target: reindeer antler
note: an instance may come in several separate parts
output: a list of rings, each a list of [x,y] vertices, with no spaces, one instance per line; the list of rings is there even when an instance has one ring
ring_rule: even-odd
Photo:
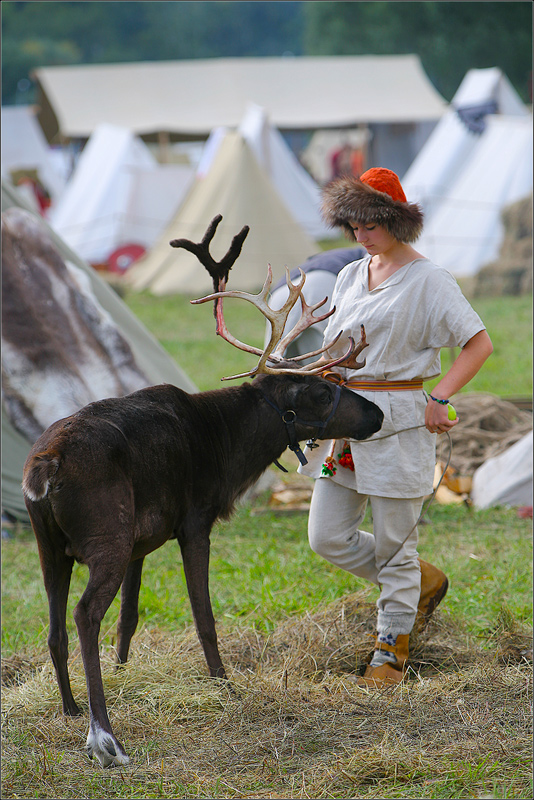
[[[258,364],[248,372],[223,378],[227,380],[251,376],[261,373],[277,374],[297,373],[318,374],[335,366],[346,366],[352,369],[359,369],[365,366],[365,359],[359,363],[356,358],[368,344],[365,337],[365,330],[362,324],[360,340],[356,346],[353,338],[349,336],[349,348],[341,357],[329,362],[325,358],[304,366],[289,367],[290,363],[299,361],[322,354],[338,341],[343,331],[318,350],[286,360],[282,357],[290,343],[308,327],[329,317],[335,312],[335,307],[322,315],[314,316],[315,312],[327,302],[328,298],[310,306],[306,303],[302,291],[307,275],[300,269],[301,278],[299,283],[293,285],[286,267],[286,280],[290,294],[281,309],[275,310],[269,306],[267,299],[272,282],[272,270],[269,264],[267,277],[262,290],[256,295],[240,291],[225,291],[229,272],[241,251],[242,245],[249,231],[246,225],[233,239],[229,250],[222,260],[216,263],[209,252],[209,245],[223,216],[218,215],[211,222],[200,244],[184,239],[173,240],[170,245],[184,248],[195,254],[208,271],[213,280],[215,292],[205,297],[190,301],[193,305],[214,301],[214,314],[217,320],[216,333],[237,348],[261,357]],[[228,331],[223,314],[223,297],[241,298],[255,305],[271,324],[270,341],[264,350],[246,344],[238,340]],[[284,336],[284,329],[290,312],[300,297],[302,312],[297,324]]]
[[[200,243],[195,243],[185,238],[175,239],[170,242],[171,246],[185,249],[194,254],[206,269],[212,278],[215,292],[224,291],[230,270],[239,256],[244,242],[250,230],[249,226],[245,225],[238,234],[234,236],[227,252],[220,261],[216,262],[208,250],[217,228],[223,217],[219,214],[212,219]]]
[[[289,344],[301,333],[313,324],[327,318],[335,311],[335,307],[325,314],[315,317],[313,312],[325,304],[328,297],[311,307],[307,305],[302,295],[302,291],[306,278],[301,269],[301,282],[293,285],[286,268],[286,280],[290,295],[280,310],[273,310],[266,301],[272,281],[272,270],[268,264],[268,274],[262,290],[256,295],[238,291],[219,292],[190,302],[194,305],[220,299],[220,304],[217,309],[217,334],[233,345],[245,351],[260,356],[259,364],[248,372],[223,378],[227,380],[255,375],[260,373],[279,374],[291,372],[297,373],[318,374],[337,365],[345,364],[356,370],[364,366],[365,362],[357,362],[356,357],[367,345],[363,325],[361,341],[356,345],[353,338],[349,336],[349,348],[341,357],[329,362],[320,360],[302,367],[290,368],[289,363],[320,355],[334,345],[342,335],[343,331],[318,350],[286,360],[283,355]],[[269,342],[264,350],[242,343],[229,332],[224,321],[222,302],[223,297],[232,297],[244,299],[257,307],[271,324],[271,334]],[[294,327],[283,337],[283,332],[289,313],[300,297],[303,313]],[[270,366],[269,362],[279,366]]]

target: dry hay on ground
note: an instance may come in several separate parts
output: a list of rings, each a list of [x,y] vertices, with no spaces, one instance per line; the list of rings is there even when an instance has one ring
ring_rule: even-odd
[[[532,412],[520,409],[514,404],[490,394],[478,393],[460,393],[454,396],[453,403],[461,422],[450,431],[452,444],[451,465],[461,475],[471,475],[486,460],[503,452],[529,432],[533,424]],[[450,448],[447,436],[439,436],[437,444],[437,460],[444,464],[447,460]]]
[[[499,764],[499,781],[528,780],[517,764],[529,764],[531,718],[529,708],[531,667],[527,659],[530,638],[510,622],[494,634],[492,651],[483,650],[439,611],[427,631],[413,636],[410,677],[407,685],[374,692],[358,688],[354,682],[356,660],[362,670],[371,649],[375,610],[366,592],[345,597],[315,613],[285,621],[268,636],[251,629],[220,634],[221,648],[236,693],[223,682],[208,679],[194,630],[173,637],[152,629],[135,636],[130,663],[117,673],[111,666],[111,648],[104,656],[104,681],[113,725],[133,760],[120,774],[120,784],[157,789],[159,797],[283,798],[381,797],[381,781],[420,786],[424,798],[427,785],[443,780],[461,764],[479,763],[486,759]],[[62,717],[52,667],[49,663],[29,674],[24,664],[19,683],[4,689],[3,797],[79,797],[79,781],[119,773],[104,773],[82,755],[88,717],[71,719]],[[71,658],[74,692],[86,709],[85,684],[78,649]],[[17,761],[26,765],[23,771],[9,768]]]
[[[482,267],[475,277],[473,292],[475,296],[525,295],[532,292],[533,284],[532,241],[532,216],[533,208],[531,196],[512,204],[503,210],[502,221],[504,228],[504,235],[498,258],[494,261]]]

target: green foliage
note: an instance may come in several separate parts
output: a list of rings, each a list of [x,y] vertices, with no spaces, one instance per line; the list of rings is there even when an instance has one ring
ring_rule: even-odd
[[[306,4],[305,53],[312,55],[344,54],[348,55],[417,53],[421,58],[425,70],[436,87],[447,99],[451,99],[468,69],[498,66],[503,70],[526,102],[531,101],[529,83],[531,76],[532,28],[532,6],[530,2],[356,2],[316,2]]]
[[[2,85],[4,105],[16,102],[16,85],[21,78],[29,78],[32,68],[67,63],[103,63],[223,57],[301,54],[302,3],[296,2],[162,2],[50,2],[40,3],[3,1],[2,6],[3,64]],[[25,58],[21,54],[25,41],[42,37],[69,46],[78,56],[72,61],[65,61],[61,53],[51,50]]]
[[[79,63],[81,58],[81,53],[74,42],[41,37],[37,36],[30,38],[26,38],[21,41],[9,38],[4,39],[2,46],[2,85],[3,103],[15,103],[18,97],[24,98],[24,102],[34,99],[29,78],[32,70],[40,64],[50,64],[65,65]]]
[[[446,98],[450,99],[468,69],[497,66],[503,70],[526,102],[530,101],[530,88],[532,37],[531,2],[206,2],[192,2],[15,2],[4,0],[2,4],[2,88],[4,105],[16,102],[18,80],[29,77],[34,67],[68,63],[97,63],[247,56],[377,54],[418,53],[430,78]],[[28,41],[50,42],[40,52],[24,53]]]

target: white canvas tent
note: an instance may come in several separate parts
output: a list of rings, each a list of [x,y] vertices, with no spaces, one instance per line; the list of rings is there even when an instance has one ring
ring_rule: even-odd
[[[21,170],[35,170],[39,179],[48,192],[53,202],[61,196],[65,186],[65,180],[55,167],[46,138],[35,116],[35,108],[31,106],[1,106],[1,174],[3,179],[11,180],[13,172]]]
[[[52,208],[49,216],[50,224],[69,246],[90,263],[106,262],[112,252],[123,245],[137,244],[147,249],[155,242],[163,227],[172,215],[185,195],[194,175],[193,169],[184,165],[160,165],[142,140],[125,128],[102,123],[95,130],[81,154],[75,169],[59,202]]]
[[[262,170],[266,173],[282,201],[305,232],[314,240],[338,237],[338,232],[327,226],[320,215],[321,193],[320,187],[298,160],[278,130],[269,123],[265,110],[254,104],[250,104],[238,130],[248,144]],[[204,178],[210,168],[216,153],[228,130],[224,127],[218,127],[211,132],[203,149],[196,173],[198,178]]]
[[[198,177],[184,202],[151,251],[130,268],[125,277],[128,284],[136,290],[148,289],[156,295],[177,293],[199,296],[213,291],[212,282],[207,272],[199,267],[196,257],[184,250],[170,247],[169,242],[176,238],[186,238],[197,242],[201,240],[211,220],[220,213],[222,217],[210,250],[218,260],[227,251],[232,238],[245,224],[251,227],[240,256],[232,270],[230,286],[242,290],[259,290],[263,284],[267,273],[267,264],[271,264],[275,280],[284,273],[284,267],[294,268],[317,250],[315,243],[296,222],[260,166],[243,136],[238,131],[228,131],[218,147],[208,172],[202,177]]]
[[[532,190],[532,117],[500,69],[470,70],[453,98],[451,107],[435,128],[424,147],[403,178],[403,185],[408,198],[421,204],[425,213],[425,228],[416,246],[431,259],[450,270],[456,276],[475,274],[482,266],[495,258],[498,253],[503,234],[500,216],[504,207],[530,194]]]
[[[205,137],[217,126],[238,127],[250,102],[268,110],[271,123],[280,130],[309,130],[331,127],[348,127],[370,122],[413,125],[420,122],[437,122],[446,109],[446,103],[428,78],[417,54],[378,56],[217,58],[154,62],[41,67],[33,73],[39,90],[40,120],[49,141],[55,136],[87,138],[103,120],[142,135],[164,132],[184,138]]]
[[[325,224],[321,216],[321,190],[317,183],[300,163],[278,130],[269,123],[267,113],[259,105],[251,104],[248,109],[239,127],[239,131],[249,144],[259,164],[267,174],[280,196],[304,231],[315,240],[322,239],[335,238],[338,234]]]
[[[404,173],[447,108],[447,104],[426,75],[418,54],[386,55],[210,58],[174,61],[41,67],[33,73],[38,89],[39,119],[49,142],[88,138],[100,122],[118,125],[144,137],[158,138],[164,148],[170,140],[206,139],[215,127],[237,128],[251,102],[267,110],[271,124],[278,130],[293,136],[299,132],[367,126],[372,134],[369,144],[369,163],[381,164],[395,170],[400,176]]]
[[[98,303],[108,315],[129,344],[136,362],[151,383],[156,384],[165,382],[173,384],[189,392],[199,391],[195,384],[166,352],[128,308],[113,289],[109,287],[91,267],[64,243],[38,214],[34,214],[65,261],[83,272]],[[2,402],[2,507],[19,519],[26,519],[25,507],[20,487],[23,465],[32,443],[17,431],[10,420]],[[29,211],[33,211],[15,188],[2,180],[2,211],[14,207],[24,208]]]

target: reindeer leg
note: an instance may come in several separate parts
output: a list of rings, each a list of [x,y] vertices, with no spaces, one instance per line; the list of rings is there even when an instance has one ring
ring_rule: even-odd
[[[66,610],[72,570],[74,559],[65,555],[61,550],[45,552],[40,541],[40,551],[44,582],[48,598],[50,623],[48,641],[49,652],[53,663],[62,700],[64,714],[70,716],[78,716],[82,713],[75,701],[72,693],[67,665],[68,657],[68,638],[66,624]]]
[[[127,765],[129,760],[122,745],[113,734],[107,711],[103,686],[98,641],[101,622],[121,584],[129,561],[117,561],[116,552],[99,552],[98,557],[89,562],[89,579],[86,589],[74,611],[74,616],[78,630],[85,672],[90,712],[90,727],[86,747],[89,757],[96,757],[103,767]]]
[[[121,607],[117,631],[117,659],[119,665],[127,662],[130,644],[138,623],[138,602],[144,558],[140,558],[132,562],[128,565],[121,589]]]
[[[32,505],[30,512],[30,518],[38,546],[39,555],[44,584],[48,599],[50,624],[48,639],[49,651],[55,670],[63,707],[63,713],[70,716],[78,716],[82,713],[75,701],[72,693],[67,665],[68,657],[68,638],[66,624],[66,612],[71,576],[74,558],[65,554],[65,538],[46,503]]]
[[[197,633],[205,655],[211,677],[223,678],[227,677],[218,649],[217,638],[209,591],[209,553],[210,549],[209,532],[197,530],[189,536],[183,533],[179,537],[187,586]]]

